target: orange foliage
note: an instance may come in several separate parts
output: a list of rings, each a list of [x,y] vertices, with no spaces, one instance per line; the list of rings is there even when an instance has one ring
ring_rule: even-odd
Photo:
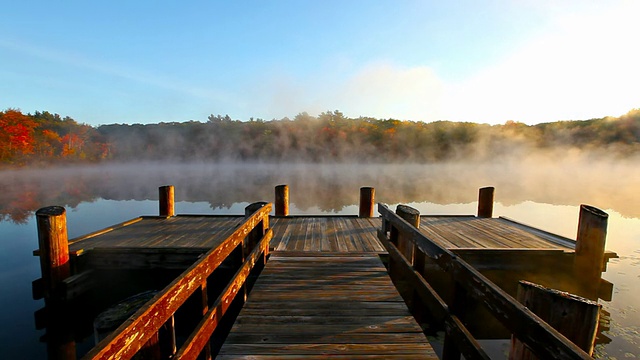
[[[84,142],[78,135],[73,133],[70,133],[62,137],[61,141],[63,144],[62,157],[69,157],[75,155],[79,155],[81,149],[84,144]]]
[[[10,109],[0,113],[0,158],[4,160],[11,160],[17,155],[24,155],[33,154],[35,142],[34,135],[34,129],[39,125],[29,117],[16,110]]]

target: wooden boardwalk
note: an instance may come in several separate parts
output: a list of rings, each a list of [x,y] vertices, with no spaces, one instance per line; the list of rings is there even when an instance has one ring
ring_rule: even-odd
[[[276,217],[271,219],[271,225],[274,230],[274,237],[271,246],[274,251],[330,252],[357,253],[382,253],[387,252],[376,237],[376,230],[381,224],[379,218],[362,218],[342,216],[337,217]]]
[[[438,359],[394,286],[378,256],[372,255],[357,256],[341,254],[294,256],[281,252],[273,253],[250,294],[217,358],[224,359],[278,359],[295,358],[316,359],[329,357],[337,359],[390,358],[405,359]]]
[[[100,279],[111,276],[114,270],[156,278],[156,269],[178,270],[182,273],[84,356],[88,359],[130,358],[137,353],[156,353],[168,358],[208,358],[214,354],[223,359],[304,359],[437,358],[421,327],[447,330],[443,346],[444,358],[487,358],[477,339],[514,336],[542,358],[589,358],[587,353],[569,342],[512,297],[519,281],[534,276],[537,283],[551,288],[562,282],[563,289],[593,299],[610,297],[613,285],[600,277],[609,259],[617,254],[603,250],[607,213],[582,204],[576,241],[506,219],[492,217],[493,188],[480,189],[478,216],[420,216],[417,210],[401,205],[394,214],[384,203],[377,206],[381,217],[373,218],[373,188],[361,188],[359,216],[288,216],[288,189],[279,194],[276,186],[276,216],[271,216],[273,205],[262,201],[248,205],[245,216],[197,215],[174,215],[172,185],[160,188],[160,216],[144,216],[68,241],[63,207],[49,207],[37,211],[41,263],[43,278],[33,281],[34,299],[46,298],[53,308],[40,313],[56,314],[60,305],[85,295],[100,296]],[[192,322],[193,329],[181,329],[173,322]],[[75,354],[74,342],[59,344]],[[232,327],[218,327],[222,321],[234,321]],[[54,323],[48,323],[47,332],[58,332]],[[177,327],[181,331],[179,345],[175,337]],[[64,334],[51,339],[67,339],[67,328]],[[147,281],[140,288],[148,290]],[[492,329],[491,321],[500,325]],[[557,280],[562,273],[567,279]]]
[[[220,244],[245,219],[240,216],[179,215],[171,218],[148,216],[139,218],[71,240],[70,246],[71,254],[93,249],[197,249],[205,251]],[[473,216],[421,216],[420,231],[425,235],[438,244],[449,249],[526,249],[549,250],[574,250],[576,241],[536,229],[502,218],[480,218]],[[269,223],[275,234],[270,246],[273,251],[367,253],[385,253],[386,251],[377,238],[376,232],[381,226],[381,218],[360,218],[352,216],[307,216],[305,217],[272,217]]]

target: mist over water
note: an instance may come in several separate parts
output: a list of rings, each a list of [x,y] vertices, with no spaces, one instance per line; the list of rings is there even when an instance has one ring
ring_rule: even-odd
[[[371,186],[376,188],[376,202],[392,203],[426,202],[445,205],[449,204],[470,203],[476,201],[478,188],[485,186],[496,186],[496,202],[509,206],[527,201],[547,204],[576,206],[584,202],[602,209],[614,209],[625,217],[640,217],[640,193],[637,188],[640,177],[640,161],[628,160],[612,162],[581,157],[567,157],[551,162],[544,158],[530,156],[525,158],[491,163],[463,162],[428,164],[304,164],[228,163],[135,163],[4,171],[0,173],[0,213],[5,220],[22,222],[38,208],[51,205],[60,205],[73,208],[84,202],[99,200],[158,200],[158,186],[171,184],[176,186],[176,201],[207,202],[212,210],[228,208],[235,203],[273,200],[274,187],[279,184],[289,184],[291,203],[303,211],[315,207],[324,212],[333,213],[342,211],[345,207],[358,204],[359,187]]]
[[[0,239],[0,281],[7,291],[0,295],[0,316],[5,324],[15,324],[20,330],[0,328],[0,347],[7,345],[23,354],[42,354],[43,345],[36,340],[41,334],[33,328],[33,312],[42,306],[31,300],[30,283],[39,276],[38,261],[30,252],[38,246],[33,213],[39,208],[52,205],[64,205],[68,211],[70,238],[141,215],[157,215],[158,186],[175,185],[177,213],[243,213],[244,204],[256,201],[273,201],[275,185],[289,184],[292,214],[301,213],[357,214],[360,186],[373,186],[376,190],[376,202],[391,204],[406,203],[419,209],[422,214],[475,214],[478,188],[491,185],[496,188],[495,216],[504,215],[574,239],[579,205],[585,203],[598,207],[610,214],[607,248],[618,253],[621,258],[612,260],[604,277],[615,284],[614,301],[603,306],[611,315],[610,345],[597,347],[599,358],[624,357],[628,354],[640,354],[640,308],[636,305],[638,283],[640,278],[640,199],[640,159],[632,158],[610,160],[605,157],[574,152],[503,155],[498,161],[488,162],[461,161],[431,164],[383,164],[363,163],[323,164],[175,162],[171,163],[147,162],[0,171]]]

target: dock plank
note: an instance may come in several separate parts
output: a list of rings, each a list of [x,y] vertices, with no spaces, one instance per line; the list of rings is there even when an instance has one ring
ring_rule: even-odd
[[[545,234],[545,236],[499,218],[478,218],[474,216],[421,216],[420,231],[430,239],[448,249],[464,248],[469,249],[547,249],[559,249],[572,250],[571,246],[563,245],[564,238],[551,234]],[[549,241],[555,237],[557,241]]]
[[[70,250],[74,252],[95,248],[164,248],[187,248],[208,249],[215,246],[230,234],[244,219],[240,216],[179,216],[169,218],[157,217],[143,217],[129,222],[124,225],[102,230],[78,240],[72,239],[70,243]],[[384,248],[377,238],[376,232],[380,225],[380,218],[359,218],[351,216],[272,217],[271,224],[275,235],[270,247],[276,251],[323,253],[385,253]],[[478,218],[474,216],[422,216],[420,231],[433,241],[448,249],[556,249],[573,250],[574,245],[571,240],[500,218]]]
[[[218,358],[227,359],[245,358],[260,359],[291,357],[301,358],[324,356],[350,358],[411,358],[436,359],[435,353],[391,281],[382,262],[377,255],[349,257],[344,255],[324,256],[288,256],[284,253],[273,254],[249,295],[247,302],[237,318],[230,333],[220,351]],[[342,230],[342,235],[348,235],[343,221],[339,226]],[[355,248],[356,237],[352,236],[351,246]]]

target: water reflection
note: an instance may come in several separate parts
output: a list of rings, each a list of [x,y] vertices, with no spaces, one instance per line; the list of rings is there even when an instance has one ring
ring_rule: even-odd
[[[158,185],[172,184],[176,186],[177,213],[241,213],[248,202],[273,199],[275,184],[290,185],[292,214],[342,213],[356,214],[360,186],[376,187],[376,200],[390,204],[409,203],[425,214],[475,214],[478,187],[496,186],[496,215],[504,215],[567,237],[575,238],[579,204],[586,202],[607,211],[610,215],[607,248],[617,252],[622,258],[612,260],[604,277],[615,284],[613,301],[603,305],[611,315],[611,330],[604,334],[612,339],[611,344],[596,349],[599,358],[618,357],[640,353],[638,330],[640,318],[637,296],[640,273],[638,249],[640,242],[640,194],[637,190],[640,168],[637,164],[576,161],[552,164],[523,162],[504,164],[371,165],[363,164],[323,165],[215,164],[137,164],[8,171],[0,171],[0,207],[1,227],[0,281],[6,291],[0,295],[0,316],[11,328],[1,329],[0,346],[27,357],[42,357],[44,350],[34,345],[43,334],[33,329],[33,311],[42,306],[31,300],[30,284],[39,274],[37,259],[30,255],[37,243],[32,215],[38,208],[51,205],[62,205],[68,208],[69,236],[74,237],[144,214],[157,214]]]
[[[377,201],[388,203],[428,202],[436,204],[452,204],[475,202],[478,188],[489,185],[497,187],[496,201],[507,206],[528,201],[557,205],[575,206],[585,201],[604,209],[614,209],[626,217],[640,217],[640,193],[635,191],[636,181],[640,176],[640,168],[631,164],[613,164],[602,162],[552,164],[539,163],[535,166],[525,161],[520,163],[500,164],[479,164],[467,163],[422,165],[310,164],[216,164],[204,163],[182,164],[129,164],[8,171],[0,172],[0,216],[2,220],[24,223],[32,213],[40,207],[56,204],[74,208],[79,204],[99,199],[116,200],[157,200],[157,186],[168,184],[176,185],[176,200],[191,202],[206,201],[213,210],[228,208],[237,203],[265,200],[272,201],[275,184],[289,184],[291,191],[291,202],[304,212],[315,207],[323,212],[338,212],[358,202],[358,188],[362,186],[376,187]]]

